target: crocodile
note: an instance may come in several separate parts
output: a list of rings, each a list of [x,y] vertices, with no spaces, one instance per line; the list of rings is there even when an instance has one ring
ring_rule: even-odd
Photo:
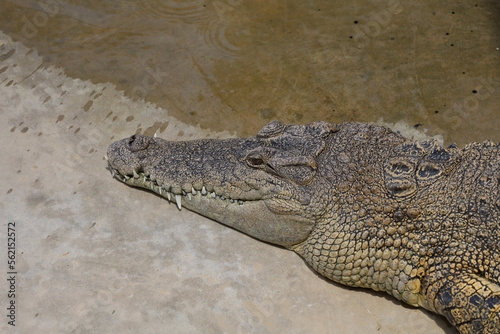
[[[106,156],[110,170],[115,178],[129,185],[149,189],[177,205],[179,209],[184,207],[263,241],[282,246],[297,253],[319,274],[344,285],[383,291],[412,306],[421,307],[444,316],[461,333],[500,333],[500,200],[499,191],[500,169],[500,146],[490,141],[469,144],[462,149],[453,144],[445,148],[434,139],[419,141],[409,139],[387,128],[371,124],[351,122],[339,124],[316,122],[305,125],[291,125],[273,121],[262,128],[255,137],[182,141],[173,141],[137,134],[109,145]]]

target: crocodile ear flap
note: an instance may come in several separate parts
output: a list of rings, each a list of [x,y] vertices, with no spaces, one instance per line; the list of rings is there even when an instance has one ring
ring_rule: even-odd
[[[274,120],[266,125],[258,132],[257,137],[258,138],[268,138],[273,137],[281,133],[286,129],[286,125],[277,120]]]
[[[314,177],[316,173],[316,162],[312,157],[296,155],[291,152],[282,152],[272,149],[260,147],[249,152],[245,158],[247,165],[253,168],[261,169],[271,174],[276,175],[289,180],[295,183],[303,186],[310,182]]]
[[[339,131],[339,126],[335,124],[332,124],[321,121],[314,122],[306,125],[286,125],[275,119],[266,125],[257,133],[256,138],[271,138],[283,133],[285,133],[294,136],[307,136],[315,138],[323,139],[331,133]]]
[[[317,168],[315,159],[323,150],[325,146],[325,139],[332,133],[338,131],[339,125],[331,124],[324,122],[316,122],[305,125],[286,125],[278,121],[273,121],[268,124],[257,134],[257,138],[262,139],[262,146],[255,149],[249,152],[246,157],[246,162],[249,167],[261,169],[271,174],[276,175],[303,186],[307,184],[315,177]]]
[[[304,186],[310,182],[314,177],[316,173],[317,168],[315,160],[310,156],[290,156],[282,154],[277,154],[273,156],[269,164],[277,171],[280,176],[284,178],[292,181],[297,184]]]
[[[316,121],[318,122],[314,122],[307,125],[307,130],[308,134],[314,137],[318,137],[323,139],[325,138],[330,134],[339,131],[340,127],[336,124],[333,124],[321,121]]]

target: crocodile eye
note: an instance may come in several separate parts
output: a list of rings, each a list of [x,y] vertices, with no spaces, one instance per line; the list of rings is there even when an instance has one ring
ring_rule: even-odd
[[[257,157],[247,157],[247,159],[246,161],[249,166],[254,167],[262,167],[265,163],[263,158],[261,157],[255,156]]]

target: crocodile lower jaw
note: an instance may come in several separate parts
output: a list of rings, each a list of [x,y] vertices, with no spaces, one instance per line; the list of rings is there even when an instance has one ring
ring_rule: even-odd
[[[214,200],[221,201],[220,205],[242,205],[247,202],[247,200],[235,199],[216,194],[216,192],[207,191],[204,185],[201,190],[197,190],[192,187],[190,192],[182,191],[179,193],[175,193],[172,188],[172,187],[159,184],[157,181],[152,179],[147,175],[142,172],[137,173],[135,170],[133,175],[124,175],[114,168],[108,162],[108,167],[114,177],[122,182],[132,186],[144,188],[153,191],[171,202],[175,202],[180,211],[182,208],[182,203],[188,201],[192,201],[194,196],[199,196]]]

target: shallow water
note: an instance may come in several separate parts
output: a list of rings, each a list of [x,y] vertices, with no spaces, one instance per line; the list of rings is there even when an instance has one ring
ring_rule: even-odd
[[[446,142],[464,143],[489,139],[499,141],[500,54],[499,23],[500,3],[481,1],[454,1],[406,3],[401,1],[307,1],[303,2],[223,0],[161,1],[157,0],[47,1],[1,1],[0,28],[14,39],[36,49],[43,57],[45,66],[61,67],[67,75],[96,83],[112,83],[130,97],[155,103],[180,121],[213,130],[227,130],[241,136],[253,135],[267,122],[274,119],[302,123],[320,120],[332,122],[359,121],[393,123],[403,121],[432,135],[442,134]],[[142,125],[136,132],[142,132],[160,119],[151,119],[151,125]],[[127,122],[134,122],[134,115],[128,115]]]

